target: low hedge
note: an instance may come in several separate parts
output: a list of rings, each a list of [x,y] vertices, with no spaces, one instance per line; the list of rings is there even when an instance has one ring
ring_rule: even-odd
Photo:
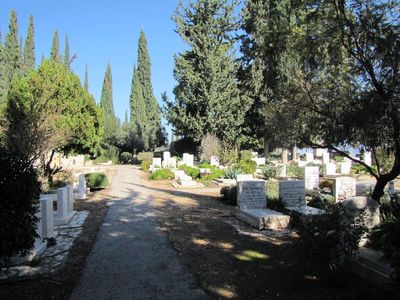
[[[106,188],[108,185],[109,184],[107,176],[103,173],[99,173],[95,172],[97,173],[89,173],[85,174],[85,178],[87,186],[92,190],[101,189]]]
[[[149,179],[154,180],[162,180],[173,179],[175,176],[173,172],[169,169],[158,169],[149,176]]]

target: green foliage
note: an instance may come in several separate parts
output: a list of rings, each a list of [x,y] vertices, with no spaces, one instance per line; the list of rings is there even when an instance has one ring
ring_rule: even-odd
[[[197,147],[199,143],[194,141],[191,137],[187,137],[171,142],[170,146],[172,154],[177,156],[180,155],[180,156],[184,153],[196,153],[197,151]]]
[[[266,183],[266,193],[268,201],[275,201],[275,202],[279,200],[279,181],[273,180],[268,180]]]
[[[158,169],[149,176],[149,179],[154,180],[162,180],[173,179],[175,176],[173,172],[169,169]]]
[[[235,5],[226,0],[200,0],[194,2],[190,1],[184,4],[180,1],[173,17],[176,24],[176,30],[182,39],[188,46],[187,50],[175,56],[174,76],[178,84],[174,89],[175,101],[170,101],[164,93],[163,100],[166,106],[165,116],[169,123],[173,125],[175,133],[193,138],[196,142],[200,142],[203,137],[207,134],[215,135],[221,141],[231,145],[239,144],[242,133],[241,127],[247,107],[240,95],[237,83],[237,66],[233,52],[235,40],[232,35],[237,28],[235,13]]]
[[[245,161],[251,161],[251,158],[253,158],[253,155],[251,151],[249,150],[242,150],[241,152],[240,150],[239,156],[240,160]]]
[[[267,180],[278,177],[277,176],[279,171],[279,167],[273,164],[266,164],[260,168],[265,179]]]
[[[308,204],[309,206],[325,210],[327,210],[333,205],[336,203],[335,197],[333,195],[326,193],[321,193],[314,193],[312,196],[312,198]]]
[[[153,155],[154,157],[153,152],[139,152],[137,155],[137,159],[140,161],[149,161],[151,165],[153,157]]]
[[[53,35],[52,47],[51,48],[50,59],[55,62],[57,63],[61,63],[61,56],[59,48],[59,40],[58,31],[56,30]]]
[[[224,176],[224,170],[220,169],[217,167],[213,165],[211,165],[207,163],[203,163],[198,166],[199,170],[201,168],[206,168],[211,170],[212,174],[207,175],[197,181],[203,182],[212,181],[216,179],[220,178]]]
[[[91,190],[102,189],[107,187],[109,183],[108,180],[107,176],[103,173],[99,173],[95,172],[97,173],[89,173],[85,174],[85,178],[87,185]]]
[[[70,54],[68,34],[66,34],[65,41],[65,45],[64,60],[64,64],[67,69],[70,70]]]
[[[9,151],[0,148],[0,191],[1,195],[0,226],[0,257],[8,258],[14,255],[24,255],[28,254],[38,236],[36,230],[38,219],[36,215],[38,207],[34,205],[38,203],[40,188],[40,183],[38,182],[37,173],[26,158],[19,157]]]
[[[337,155],[332,158],[336,161],[334,162],[343,162],[344,161],[344,157],[343,156],[339,156]]]
[[[108,63],[104,79],[102,88],[102,92],[100,100],[100,105],[103,111],[104,119],[104,133],[105,143],[109,143],[112,139],[118,127],[118,123],[114,112],[113,99],[112,80],[111,67]]]
[[[294,177],[300,179],[304,179],[304,173],[305,169],[304,167],[300,167],[296,164],[298,163],[290,163],[287,167],[287,176],[290,177]]]
[[[88,68],[86,63],[85,68],[85,75],[84,84],[84,88],[86,92],[89,92],[88,76]]]
[[[240,163],[235,164],[234,167],[234,168],[239,169],[244,173],[242,174],[251,174],[255,173],[257,165],[255,161],[247,160],[242,160],[238,162]]]
[[[198,168],[188,166],[184,165],[183,165],[179,167],[180,170],[184,170],[186,174],[190,176],[194,179],[197,179],[199,176],[200,172]]]
[[[239,174],[243,174],[245,173],[241,170],[237,168],[229,168],[224,170],[223,178],[230,179],[236,179],[237,175]]]
[[[121,163],[126,164],[131,164],[133,161],[133,155],[131,153],[127,152],[122,152],[120,155],[119,160]]]
[[[35,66],[35,57],[34,48],[35,50],[34,41],[34,29],[33,16],[30,16],[27,35],[25,40],[23,53],[24,59],[24,69],[27,70],[34,70]]]
[[[300,224],[301,228],[300,233],[304,251],[312,258],[330,266],[331,270],[337,271],[340,274],[348,272],[351,265],[355,260],[358,249],[358,245],[362,236],[366,232],[365,221],[365,213],[361,212],[355,216],[351,216],[338,204],[329,206],[328,214],[322,216]]]
[[[396,281],[400,283],[400,238],[399,240],[400,232],[400,207],[399,194],[394,194],[387,201],[383,202],[380,208],[381,210],[381,224],[373,228],[369,235],[370,246],[375,249],[383,252],[385,256],[389,261],[391,265],[395,270],[393,276]]]
[[[235,206],[237,205],[237,186],[235,185],[231,185],[233,186],[226,186],[222,187],[220,193],[222,194],[222,198],[227,204]]]
[[[146,160],[142,160],[140,166],[142,170],[147,172],[149,169],[152,163],[151,161]]]

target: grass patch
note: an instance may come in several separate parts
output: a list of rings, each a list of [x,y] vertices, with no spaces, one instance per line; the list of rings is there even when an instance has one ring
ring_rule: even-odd
[[[162,180],[173,179],[175,176],[173,172],[169,169],[159,169],[152,173],[149,177],[149,179],[154,180]]]

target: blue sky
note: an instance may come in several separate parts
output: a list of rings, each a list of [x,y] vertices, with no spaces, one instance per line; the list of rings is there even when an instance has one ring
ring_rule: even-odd
[[[64,53],[64,44],[66,32],[69,37],[70,55],[77,54],[77,58],[71,65],[72,70],[81,78],[82,83],[84,78],[85,64],[88,64],[89,84],[89,92],[99,101],[101,93],[102,84],[107,63],[111,64],[113,79],[113,90],[114,108],[117,116],[123,120],[125,111],[129,109],[129,97],[133,66],[137,60],[137,44],[141,29],[145,32],[152,64],[152,80],[155,97],[161,102],[161,93],[165,91],[172,98],[172,90],[176,83],[173,78],[174,55],[182,51],[185,46],[178,34],[174,32],[175,25],[171,18],[179,0],[117,0],[113,1],[103,0],[72,0],[66,1],[56,0],[0,0],[0,28],[4,41],[5,33],[8,32],[9,14],[14,9],[17,13],[19,28],[19,34],[25,40],[29,17],[33,14],[35,29],[35,42],[36,64],[40,63],[42,55],[49,58],[53,33],[58,29],[60,40],[60,51]]]

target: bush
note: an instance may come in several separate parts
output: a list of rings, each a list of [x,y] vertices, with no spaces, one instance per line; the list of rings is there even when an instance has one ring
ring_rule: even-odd
[[[149,169],[152,163],[152,162],[145,160],[143,160],[140,165],[140,166],[142,170],[147,172]]]
[[[255,173],[257,165],[255,161],[247,160],[240,160],[239,163],[234,166],[235,168],[239,169],[245,174],[251,174]]]
[[[400,283],[400,212],[400,204],[398,194],[392,195],[389,200],[382,203],[381,208],[381,216],[382,222],[378,226],[374,227],[369,235],[370,245],[374,249],[382,251],[384,255],[389,261],[391,265],[395,270],[393,276],[396,281]]]
[[[105,163],[109,162],[107,161],[112,161],[113,164],[117,164],[118,163],[118,159],[116,158],[111,158],[104,156],[100,156],[98,157],[94,160],[94,164]]]
[[[294,177],[300,179],[304,179],[304,175],[305,169],[304,167],[300,167],[295,163],[290,163],[287,167],[287,176],[290,177]]]
[[[131,153],[127,152],[122,152],[120,155],[119,159],[122,164],[131,164],[133,161],[133,155]]]
[[[313,207],[325,210],[328,210],[330,206],[334,205],[336,203],[335,198],[333,195],[325,193],[314,193],[308,205]]]
[[[153,152],[139,152],[137,155],[137,160],[141,162],[143,161],[147,161],[152,162],[153,157],[153,155],[154,157]]]
[[[225,186],[221,189],[220,193],[222,194],[222,198],[227,204],[236,206],[237,204],[237,186],[235,185],[231,185],[233,186]]]
[[[194,141],[191,137],[186,137],[179,140],[172,142],[170,146],[171,154],[171,155],[176,156],[182,156],[183,153],[196,153],[197,151],[197,146],[199,146],[199,143]]]
[[[188,166],[184,165],[182,166],[180,166],[179,169],[184,170],[186,174],[190,176],[194,179],[197,179],[199,177],[200,171],[198,168]]]
[[[262,173],[266,180],[273,179],[271,178],[276,178],[278,174],[278,167],[272,164],[267,164],[262,167],[261,168]]]
[[[175,176],[173,172],[169,169],[158,169],[149,176],[149,179],[154,180],[162,180],[173,179]]]
[[[239,174],[243,174],[243,171],[237,168],[231,168],[224,170],[223,178],[230,179],[236,179],[237,175]]]
[[[241,150],[239,156],[241,161],[251,161],[251,158],[253,158],[253,155],[251,151],[249,150]]]
[[[107,176],[103,173],[99,173],[95,172],[97,173],[89,173],[85,174],[85,178],[87,186],[91,189],[90,190],[102,189],[107,187],[109,183],[108,180]]]
[[[17,157],[8,151],[0,148],[0,193],[1,197],[0,224],[0,258],[9,258],[15,255],[19,255],[23,256],[29,254],[31,248],[33,247],[35,240],[38,236],[36,230],[38,219],[36,215],[38,209],[36,205],[38,202],[40,191],[40,183],[38,180],[37,173],[31,164],[25,159]]]

